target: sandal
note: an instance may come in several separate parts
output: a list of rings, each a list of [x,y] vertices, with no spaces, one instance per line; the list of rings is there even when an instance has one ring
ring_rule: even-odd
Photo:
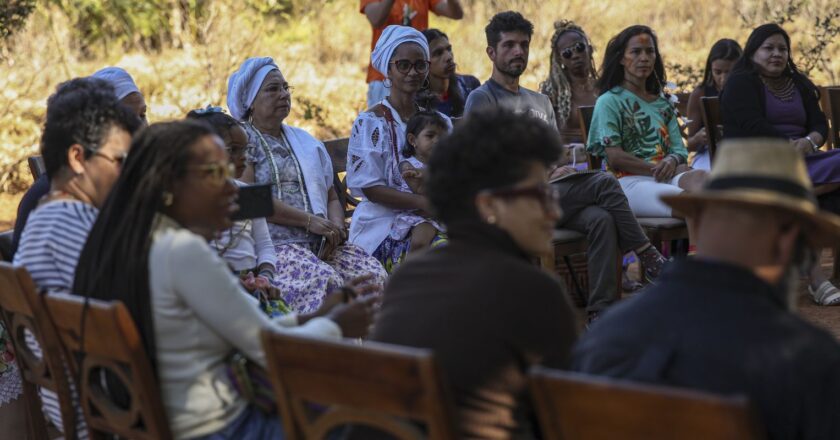
[[[816,303],[823,306],[836,306],[840,305],[840,289],[834,286],[830,281],[826,280],[815,290],[809,285],[808,287],[808,291]]]
[[[630,279],[625,269],[622,273],[622,290],[627,293],[634,292],[644,287],[643,284],[637,281]]]

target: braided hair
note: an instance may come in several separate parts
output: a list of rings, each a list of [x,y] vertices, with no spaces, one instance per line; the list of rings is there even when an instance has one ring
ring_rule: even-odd
[[[552,37],[551,42],[550,69],[548,78],[540,84],[540,92],[548,96],[551,102],[557,116],[565,123],[571,113],[571,89],[570,82],[559,58],[560,54],[557,47],[557,44],[562,36],[568,32],[574,32],[579,34],[585,41],[590,51],[590,77],[596,79],[596,70],[593,56],[592,55],[592,47],[587,36],[580,26],[576,25],[572,20],[559,20],[554,23],[555,32]]]

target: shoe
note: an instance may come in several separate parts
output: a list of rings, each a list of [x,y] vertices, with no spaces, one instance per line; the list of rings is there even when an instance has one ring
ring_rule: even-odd
[[[809,285],[808,287],[808,291],[816,303],[823,306],[836,306],[840,305],[840,289],[834,286],[830,281],[826,280],[815,290]]]
[[[657,279],[668,260],[652,245],[638,255],[638,256],[643,269],[643,274],[644,280],[648,283],[653,283],[655,279]]]

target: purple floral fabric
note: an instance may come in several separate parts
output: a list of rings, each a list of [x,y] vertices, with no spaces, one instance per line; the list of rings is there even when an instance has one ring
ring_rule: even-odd
[[[279,288],[285,301],[294,313],[310,313],[316,311],[321,305],[326,294],[340,287],[345,283],[356,277],[373,273],[374,279],[370,282],[383,287],[387,274],[381,264],[375,259],[365,253],[360,247],[350,244],[341,245],[329,260],[321,261],[306,244],[289,243],[276,246],[277,258],[274,285]]]

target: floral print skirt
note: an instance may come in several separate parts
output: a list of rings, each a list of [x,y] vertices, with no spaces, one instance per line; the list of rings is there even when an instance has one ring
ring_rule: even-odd
[[[326,295],[354,278],[368,274],[374,274],[372,283],[383,287],[387,274],[381,264],[359,247],[351,244],[345,244],[338,247],[331,258],[325,261],[318,258],[307,243],[288,243],[275,246],[277,257],[276,267],[277,271],[273,284],[280,290],[286,303],[294,313],[311,313],[318,309]]]
[[[372,255],[385,269],[388,274],[392,273],[398,266],[404,262],[405,258],[411,247],[411,236],[409,235],[400,240],[393,239],[391,236],[386,237],[373,253]],[[443,245],[449,241],[445,233],[438,233],[433,239],[429,248],[434,248]]]
[[[2,323],[0,323],[0,406],[15,400],[22,395],[22,383],[13,352],[9,334],[6,332]]]

